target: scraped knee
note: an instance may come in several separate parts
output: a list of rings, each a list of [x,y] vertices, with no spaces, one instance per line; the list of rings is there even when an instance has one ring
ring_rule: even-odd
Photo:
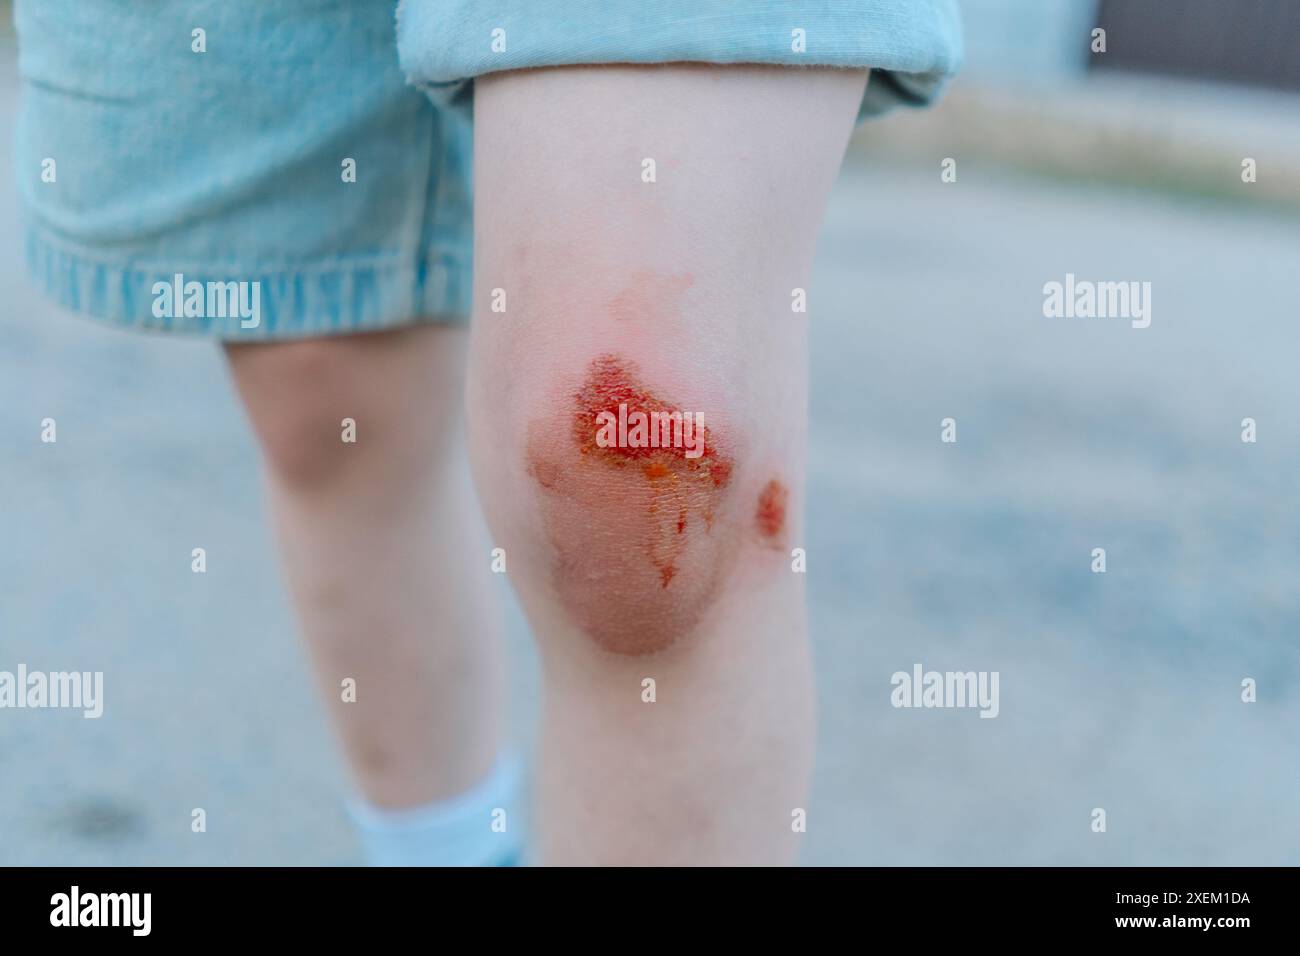
[[[658,653],[697,631],[729,575],[740,542],[735,499],[735,441],[709,413],[679,407],[647,386],[636,363],[605,353],[592,360],[560,412],[528,423],[527,470],[540,511],[539,523],[551,561],[550,584],[576,625],[606,651],[627,655]]]

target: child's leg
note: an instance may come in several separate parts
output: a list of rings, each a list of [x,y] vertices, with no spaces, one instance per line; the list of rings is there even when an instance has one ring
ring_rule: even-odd
[[[454,326],[422,326],[401,331],[276,344],[228,346],[230,367],[263,450],[270,501],[283,554],[286,575],[329,710],[341,732],[347,756],[364,795],[378,807],[409,807],[459,794],[485,778],[501,738],[498,633],[484,588],[489,556],[464,464],[460,425],[465,333]],[[341,681],[356,680],[356,702],[343,703]],[[356,421],[356,443],[342,441],[344,418]]]
[[[488,518],[539,640],[546,675],[539,823],[544,863],[761,863],[793,859],[792,811],[803,806],[811,758],[813,713],[801,575],[792,571],[791,549],[801,546],[806,397],[806,316],[792,307],[807,285],[816,232],[863,91],[864,71],[674,65],[556,69],[481,77],[476,84],[476,312],[471,351],[469,406],[471,455]],[[702,455],[688,455],[684,447],[655,451],[609,447],[597,434],[599,412],[626,410],[702,413],[707,431]]]

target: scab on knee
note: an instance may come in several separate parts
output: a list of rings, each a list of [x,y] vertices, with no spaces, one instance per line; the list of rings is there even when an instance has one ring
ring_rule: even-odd
[[[737,529],[727,519],[735,465],[725,438],[716,432],[704,412],[683,408],[648,387],[635,364],[610,353],[593,359],[562,413],[533,423],[529,434],[528,471],[539,497],[546,533],[554,553],[553,584],[575,623],[604,649],[618,654],[641,655],[662,651],[696,629],[726,577],[738,543]]]

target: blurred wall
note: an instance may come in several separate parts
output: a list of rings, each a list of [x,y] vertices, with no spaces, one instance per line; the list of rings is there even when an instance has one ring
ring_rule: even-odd
[[[1087,71],[1089,34],[1096,18],[1096,0],[960,0],[967,48],[965,75],[980,82],[1001,82],[1068,83],[1081,79]]]

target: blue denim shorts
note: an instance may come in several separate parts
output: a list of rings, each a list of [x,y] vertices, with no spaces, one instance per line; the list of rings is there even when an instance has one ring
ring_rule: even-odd
[[[499,70],[574,64],[675,62],[760,63],[873,68],[862,115],[930,102],[961,57],[956,0],[529,0],[402,0],[292,0],[16,0],[23,101],[15,139],[17,179],[27,222],[27,257],[34,280],[64,307],[122,326],[250,341],[336,334],[463,318],[471,306],[471,228],[472,78]]]

